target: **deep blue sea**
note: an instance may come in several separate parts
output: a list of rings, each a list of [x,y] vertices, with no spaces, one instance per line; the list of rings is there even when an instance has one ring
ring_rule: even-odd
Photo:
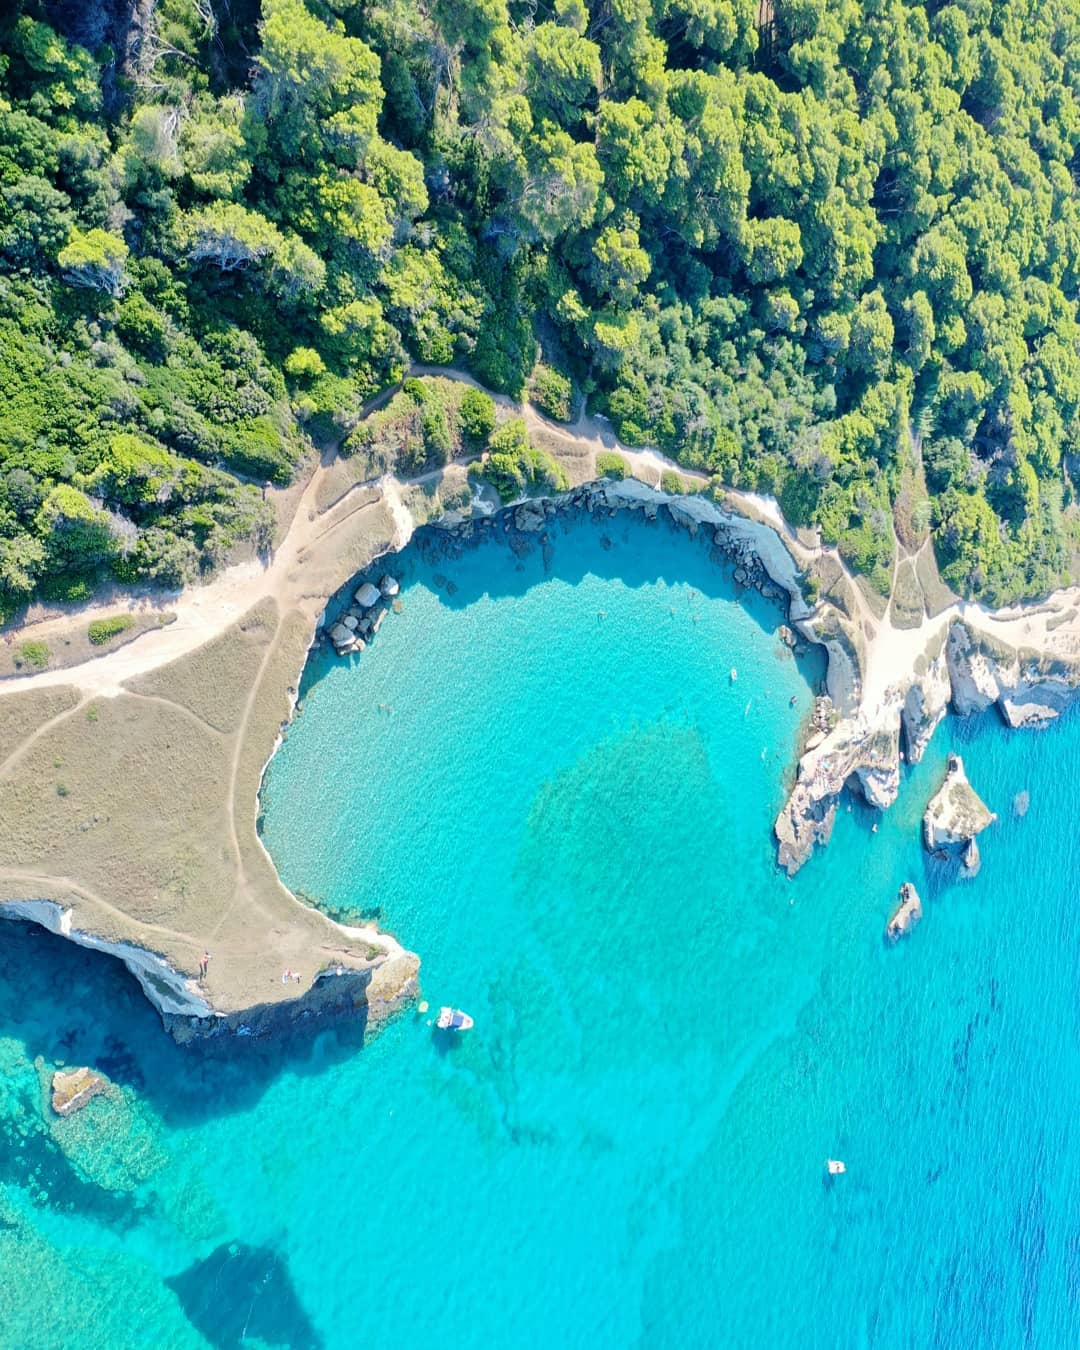
[[[264,794],[264,838],[288,884],[347,920],[372,915],[422,956],[423,997],[467,1009],[477,1027],[448,1046],[421,1015],[406,1014],[365,1047],[347,1026],[281,1047],[240,1042],[225,1052],[176,1048],[122,967],[19,924],[0,925],[0,1343],[5,1347],[225,1347],[613,1348],[1075,1346],[1080,1340],[1080,893],[1076,795],[1080,785],[1080,718],[1041,732],[1008,733],[994,718],[947,722],[879,825],[859,804],[841,812],[832,842],[791,883],[776,871],[771,832],[820,667],[796,662],[775,636],[782,615],[755,595],[740,596],[704,541],[622,517],[566,527],[519,559],[503,542],[440,557],[414,546],[393,563],[404,601],[367,652],[352,662],[312,659],[300,714],[271,766]],[[983,872],[963,882],[921,852],[918,821],[954,747],[999,821],[982,836]],[[123,1091],[60,1123],[43,1106],[41,1082],[60,1061],[102,1066]],[[903,879],[921,890],[927,915],[910,940],[888,949],[882,935]],[[827,1182],[825,1158],[843,1158],[847,1174]],[[1020,790],[1031,793],[1026,817],[1011,808]]]

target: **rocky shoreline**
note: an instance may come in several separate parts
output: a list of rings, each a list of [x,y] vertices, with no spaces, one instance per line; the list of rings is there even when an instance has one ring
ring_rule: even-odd
[[[825,740],[806,750],[800,758],[796,785],[775,823],[779,863],[792,876],[809,858],[815,846],[829,841],[842,791],[846,788],[860,794],[870,805],[884,811],[896,798],[900,785],[900,764],[919,762],[933,733],[950,707],[960,716],[995,709],[1009,728],[1031,728],[1047,725],[1080,698],[1080,663],[1049,659],[1003,646],[958,617],[949,623],[945,633],[908,674],[901,671],[876,707],[859,706],[851,716],[843,717]]]
[[[559,495],[526,499],[491,513],[451,513],[423,527],[461,545],[507,535],[512,546],[545,541],[545,531],[557,518],[583,511],[596,519],[634,512],[650,521],[665,519],[694,536],[708,530],[711,547],[734,567],[734,582],[780,604],[787,615],[777,634],[790,645],[814,644],[825,650],[827,693],[818,696],[799,756],[795,784],[774,825],[779,865],[792,875],[830,838],[842,792],[852,790],[875,809],[886,810],[899,795],[901,762],[918,763],[949,708],[962,716],[996,707],[1006,725],[1016,728],[1045,726],[1080,697],[1080,663],[1019,650],[994,639],[961,616],[946,618],[907,671],[899,670],[873,703],[865,694],[868,635],[861,630],[843,583],[811,603],[806,595],[807,561],[773,520],[760,518],[745,495],[730,494],[721,502],[702,496],[674,496],[632,478],[588,482]],[[388,597],[382,585],[395,579],[385,575],[379,583],[364,582],[346,608],[324,621],[319,633],[343,656],[363,649],[357,624],[386,612]],[[968,874],[978,867],[976,845]]]
[[[49,780],[47,764],[72,757],[89,721],[99,729],[116,722],[117,744],[160,734],[173,786],[193,771],[182,755],[200,735],[199,773],[222,749],[207,727],[203,691],[217,690],[211,713],[226,731],[238,728],[235,754],[184,807],[193,838],[221,829],[222,811],[236,815],[236,837],[220,836],[218,854],[237,859],[187,890],[176,891],[177,861],[167,840],[143,883],[133,874],[120,892],[115,864],[101,846],[87,863],[82,834],[59,813],[103,797],[136,820],[162,779],[158,762],[148,781],[110,778],[103,761],[89,757],[71,794],[72,768],[65,767],[65,791],[25,817],[21,828],[34,840],[7,859],[0,914],[30,920],[125,961],[176,1038],[275,1035],[314,1019],[362,1015],[372,1026],[416,996],[419,960],[384,935],[337,926],[284,890],[257,834],[256,809],[265,767],[295,710],[300,673],[313,645],[321,641],[349,660],[361,654],[399,602],[391,560],[423,525],[449,550],[500,536],[516,551],[551,547],[546,531],[559,515],[636,513],[705,538],[741,587],[754,588],[784,608],[776,635],[791,648],[820,645],[826,656],[825,688],[804,731],[795,784],[775,824],[779,864],[792,874],[831,833],[841,792],[853,789],[880,810],[896,799],[902,761],[917,762],[949,706],[962,715],[995,706],[1010,728],[1043,726],[1080,697],[1080,595],[1060,592],[1044,604],[993,614],[949,599],[935,609],[928,589],[922,622],[893,626],[884,600],[872,604],[834,552],[786,525],[774,501],[739,492],[669,493],[633,477],[584,481],[561,494],[523,500],[494,511],[485,500],[434,512],[392,477],[319,507],[319,473],[304,492],[309,508],[266,572],[221,581],[208,637],[199,638],[199,594],[177,639],[143,638],[161,655],[137,661],[138,644],[81,668],[27,679],[23,694],[28,741],[43,764],[22,766],[34,785]],[[242,911],[260,925],[271,910],[277,919],[265,929],[266,952],[252,950],[247,922],[237,910],[226,964],[219,926],[207,944],[204,913],[218,922],[213,897],[232,880],[239,886]],[[619,449],[634,471],[661,477],[657,455]],[[219,949],[208,982],[195,978],[192,964],[206,944]],[[55,744],[35,732],[35,709],[48,699]],[[303,994],[279,980],[280,969],[301,967],[311,975]],[[185,719],[183,737],[162,735],[162,708]],[[130,859],[130,838],[112,825],[118,858]],[[56,850],[73,839],[74,851],[59,871]],[[251,672],[221,684],[220,673],[246,669]],[[465,483],[459,466],[450,466],[454,484]],[[208,815],[206,792],[220,804]]]

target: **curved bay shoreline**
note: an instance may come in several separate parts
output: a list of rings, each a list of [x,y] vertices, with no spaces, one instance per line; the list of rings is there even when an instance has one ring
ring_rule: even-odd
[[[899,615],[897,579],[903,566],[917,579],[919,558],[898,558],[892,597],[882,614],[834,553],[791,531],[773,501],[743,493],[672,495],[661,490],[662,456],[623,447],[593,419],[562,428],[527,409],[530,426],[566,466],[573,485],[567,493],[526,499],[494,514],[440,510],[440,493],[459,500],[466,476],[460,463],[439,472],[434,488],[391,478],[342,484],[335,460],[323,461],[305,485],[286,535],[268,564],[245,564],[179,597],[176,624],[80,666],[0,682],[0,814],[14,825],[0,851],[0,914],[31,921],[125,961],[177,1039],[211,1035],[263,1035],[312,1018],[361,1016],[374,1026],[415,997],[420,960],[382,932],[339,925],[286,890],[259,838],[255,822],[263,776],[289,720],[311,646],[335,621],[326,600],[406,544],[423,523],[461,543],[500,528],[541,539],[549,517],[564,511],[662,513],[693,534],[709,529],[713,545],[735,563],[736,579],[785,604],[791,628],[826,651],[828,697],[799,761],[796,783],[775,824],[780,865],[792,874],[830,834],[845,786],[884,810],[899,793],[901,758],[917,761],[950,704],[960,714],[996,706],[1011,727],[1039,725],[1057,716],[1080,692],[1080,626],[1075,589],[996,613],[957,600],[942,607],[931,587],[919,591],[921,618]],[[595,480],[595,455],[617,447],[635,477]],[[285,969],[302,971],[303,988],[281,978]],[[212,955],[204,980],[197,977],[203,951]]]

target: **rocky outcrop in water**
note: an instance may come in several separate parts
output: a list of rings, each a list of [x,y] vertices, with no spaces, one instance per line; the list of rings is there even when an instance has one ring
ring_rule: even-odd
[[[354,597],[355,603],[363,609],[369,609],[378,604],[380,597],[380,592],[377,586],[370,582],[364,582],[356,591]]]
[[[107,1092],[110,1086],[106,1078],[87,1067],[80,1067],[73,1070],[58,1070],[53,1074],[51,1103],[55,1113],[62,1117],[66,1117],[85,1106],[93,1097]]]
[[[984,711],[994,705],[1010,727],[1039,726],[1056,717],[1080,697],[1080,664],[1019,654],[957,620],[950,625],[939,650],[926,653],[908,678],[900,677],[878,706],[841,719],[823,742],[809,742],[800,761],[796,785],[775,823],[779,863],[791,875],[807,861],[815,845],[829,840],[840,793],[845,787],[858,791],[873,805],[883,809],[895,799],[899,778],[901,730],[909,761],[917,763],[950,704],[960,714]],[[967,875],[973,875],[980,863],[975,849]]]
[[[325,625],[324,630],[337,655],[344,656],[362,653],[376,634],[391,608],[396,612],[402,607],[398,598],[401,584],[389,573],[381,577],[377,586],[367,580],[357,588],[353,596],[353,602],[336,620]]]
[[[809,857],[815,845],[827,842],[831,835],[840,795],[846,785],[856,788],[872,806],[885,810],[895,800],[899,787],[899,699],[877,723],[872,723],[863,712],[840,720],[830,733],[801,757],[795,789],[775,822],[779,863],[792,876]]]
[[[945,779],[942,786],[929,803],[923,818],[924,843],[928,851],[950,853],[962,849],[965,854],[965,866],[968,862],[967,851],[977,835],[997,818],[985,805],[968,782],[961,757],[950,753]],[[972,863],[978,864],[977,848]]]
[[[921,899],[912,883],[904,882],[900,889],[900,903],[889,920],[886,931],[886,935],[890,942],[908,934],[922,917],[922,908]]]

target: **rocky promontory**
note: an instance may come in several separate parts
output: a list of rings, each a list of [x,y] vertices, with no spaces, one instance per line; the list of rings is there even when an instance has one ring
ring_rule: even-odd
[[[963,620],[946,616],[907,670],[893,667],[872,691],[863,686],[859,705],[853,713],[840,719],[824,741],[811,740],[799,762],[797,781],[775,824],[779,863],[791,875],[807,861],[815,845],[829,840],[841,791],[848,787],[882,810],[898,795],[901,762],[917,763],[950,705],[962,715],[994,708],[1011,727],[1035,727],[1051,722],[1080,697],[1080,659],[1053,658],[1014,649],[982,632]],[[972,876],[980,864],[976,846],[964,861],[967,874]]]
[[[923,818],[923,831],[925,847],[932,853],[966,853],[965,866],[977,865],[978,855],[970,856],[969,849],[975,837],[997,818],[981,800],[968,781],[961,757],[950,753],[945,778],[941,788],[930,801]]]

